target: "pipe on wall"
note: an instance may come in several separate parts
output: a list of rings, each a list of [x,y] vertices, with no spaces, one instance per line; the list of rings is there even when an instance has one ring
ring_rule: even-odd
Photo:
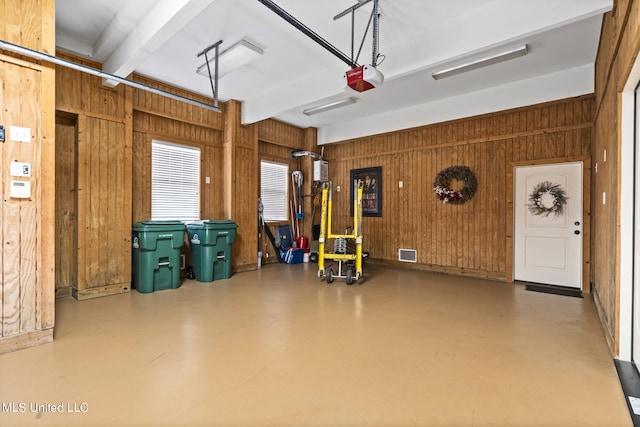
[[[99,70],[63,59],[21,46],[1,40],[0,41],[0,49],[6,50],[35,59],[44,61],[69,68],[105,79],[113,80],[126,85],[149,92],[203,108],[217,112],[222,111],[217,107],[159,89]]]

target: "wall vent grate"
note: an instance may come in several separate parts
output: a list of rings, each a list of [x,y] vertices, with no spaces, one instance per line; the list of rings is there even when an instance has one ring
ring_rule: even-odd
[[[417,251],[412,249],[399,249],[398,254],[398,260],[404,262],[411,262],[416,263],[417,261]]]

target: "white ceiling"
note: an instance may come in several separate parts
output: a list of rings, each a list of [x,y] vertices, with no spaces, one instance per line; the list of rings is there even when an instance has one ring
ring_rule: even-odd
[[[205,61],[196,54],[221,39],[221,50],[244,37],[265,49],[263,56],[219,79],[220,100],[235,99],[243,102],[243,123],[251,123],[272,117],[302,127],[319,127],[319,143],[325,143],[437,122],[593,92],[594,65],[603,14],[612,8],[611,0],[380,0],[380,52],[385,59],[377,68],[386,76],[383,86],[361,93],[344,89],[343,75],[350,67],[256,0],[56,0],[56,44],[59,49],[102,62],[104,71],[124,77],[133,72],[201,94],[212,96],[210,81],[195,71]],[[274,0],[278,5],[347,55],[351,55],[351,18],[332,19],[340,12],[356,4],[358,0]],[[437,81],[430,77],[433,71],[522,45],[529,46],[527,56]],[[356,97],[358,103],[309,117],[301,110],[330,100],[350,97]],[[357,51],[373,6],[372,1],[355,11],[355,42]],[[368,34],[358,64],[371,64],[372,38]]]

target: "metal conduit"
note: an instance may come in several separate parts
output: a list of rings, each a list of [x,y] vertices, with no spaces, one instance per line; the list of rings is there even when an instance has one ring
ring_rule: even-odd
[[[35,59],[42,60],[51,63],[69,68],[99,77],[111,80],[139,89],[183,102],[203,108],[217,112],[222,111],[217,107],[165,91],[111,74],[89,67],[66,60],[34,50],[4,41],[0,39],[0,48]]]
[[[315,160],[322,160],[322,155],[311,151],[292,151],[291,156],[293,158],[297,158],[305,156],[309,156],[313,158]]]

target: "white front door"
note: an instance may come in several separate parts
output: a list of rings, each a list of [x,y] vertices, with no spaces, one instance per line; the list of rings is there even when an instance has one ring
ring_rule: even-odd
[[[583,210],[582,197],[582,178],[583,166],[582,162],[572,162],[533,166],[515,167],[514,206],[514,280],[578,288],[582,289],[582,214]]]

